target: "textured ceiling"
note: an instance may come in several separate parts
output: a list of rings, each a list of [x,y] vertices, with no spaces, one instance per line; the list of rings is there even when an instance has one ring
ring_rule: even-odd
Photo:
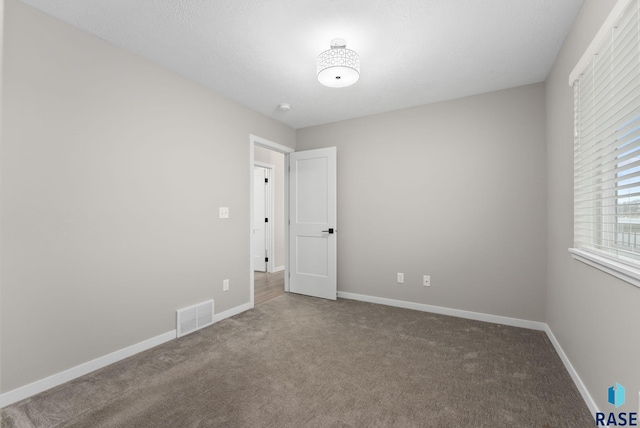
[[[584,0],[22,0],[28,4],[206,86],[257,111],[296,128],[331,122],[538,82],[544,81]],[[343,38],[361,56],[361,78],[354,86],[340,89],[324,87],[316,80],[316,59],[319,52],[328,49],[333,38]],[[276,107],[281,103],[291,103],[291,111],[281,113]]]

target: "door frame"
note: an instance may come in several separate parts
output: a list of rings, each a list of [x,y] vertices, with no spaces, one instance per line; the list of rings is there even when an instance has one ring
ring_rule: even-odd
[[[254,308],[254,288],[253,251],[253,224],[254,206],[253,202],[254,192],[254,167],[255,163],[254,156],[254,146],[256,145],[285,155],[284,187],[285,205],[285,271],[284,275],[285,283],[285,292],[289,291],[289,225],[289,157],[288,155],[296,150],[260,137],[250,134],[249,137],[249,163],[248,167],[249,181],[249,203],[250,207],[249,224],[249,249],[248,253],[249,261],[250,293],[250,307]]]
[[[268,224],[265,228],[265,245],[268,255],[268,261],[266,265],[266,273],[273,273],[274,268],[275,248],[274,250],[275,232],[274,227],[275,225],[274,220],[275,216],[274,209],[275,202],[274,200],[275,196],[274,187],[274,173],[275,165],[257,161],[254,161],[254,167],[260,167],[266,170],[265,175],[268,180],[265,192],[265,212],[269,220]]]

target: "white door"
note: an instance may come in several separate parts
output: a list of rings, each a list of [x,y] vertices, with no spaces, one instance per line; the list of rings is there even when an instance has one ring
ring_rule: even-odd
[[[290,160],[290,288],[291,292],[329,299],[336,300],[337,291],[336,192],[336,147],[297,152],[289,154]]]
[[[254,207],[253,230],[254,237],[252,250],[254,271],[267,272],[267,264],[266,260],[267,254],[266,229],[265,218],[267,218],[266,211],[266,187],[265,178],[267,177],[265,168],[255,166],[254,169]]]

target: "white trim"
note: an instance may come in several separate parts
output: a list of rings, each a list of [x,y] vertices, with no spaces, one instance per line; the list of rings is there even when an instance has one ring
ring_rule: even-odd
[[[240,305],[220,313],[214,315],[214,324],[228,318],[239,314],[248,310],[252,308],[252,305],[249,303],[245,303],[247,304]]]
[[[3,100],[4,88],[4,38],[5,30],[4,32],[5,10],[5,0],[0,0],[0,100]],[[3,103],[0,101],[0,145],[2,142],[2,138],[4,123]],[[4,407],[3,404],[3,395],[0,395],[0,408]],[[0,335],[0,356],[2,353],[2,347],[1,332]],[[2,370],[0,367],[0,384],[1,386]],[[0,419],[0,428],[2,424]],[[0,333],[2,330],[0,327]]]
[[[0,409],[62,384],[119,361],[167,342],[176,339],[177,331],[173,330],[103,356],[40,380],[34,382],[7,392],[0,395]],[[214,315],[214,324],[225,319],[236,315],[251,309],[251,305],[247,303]]]
[[[285,266],[283,264],[282,266],[274,267],[273,272],[274,273],[285,270]]]
[[[569,251],[574,259],[596,268],[602,271],[625,281],[637,287],[640,287],[640,269],[631,266],[596,254],[588,251],[574,248],[569,248]]]
[[[254,161],[254,166],[263,167],[261,168],[270,169],[275,169],[275,165],[259,161]]]
[[[0,408],[2,408],[52,388],[109,365],[134,355],[152,348],[176,338],[176,329],[165,333],[111,353],[34,382],[7,392],[0,395]]]
[[[284,230],[285,228],[284,246],[285,246],[284,285],[285,292],[290,292],[290,253],[289,246],[290,224],[290,158],[289,154],[285,154],[284,191],[284,203],[285,225]]]
[[[255,144],[268,149],[276,151],[282,153],[286,155],[295,151],[293,148],[279,144],[263,138],[250,134],[250,141],[251,145]]]
[[[253,237],[254,217],[254,177],[255,149],[254,138],[258,138],[250,134],[249,145],[249,159],[250,163],[249,170],[249,210],[250,208],[249,217],[249,275],[250,281],[249,285],[250,289],[250,298],[249,302],[250,308],[254,308],[254,270],[253,249],[254,241]]]
[[[600,411],[597,405],[591,396],[583,382],[559,343],[549,326],[545,323],[545,331],[548,337],[568,372],[586,404],[590,410],[591,414],[594,415]]]
[[[512,318],[410,302],[338,291],[338,297],[348,299],[435,313],[488,322],[543,331],[546,333],[559,356],[592,414],[599,413],[599,409],[553,333],[550,327],[545,323]],[[0,395],[0,409],[62,384],[136,354],[147,350],[176,338],[176,329],[82,364],[72,368]],[[214,315],[214,324],[223,320],[239,314],[252,308],[252,303],[247,303]]]
[[[507,317],[482,313],[468,311],[418,303],[391,299],[345,292],[338,291],[338,297],[348,299],[380,304],[397,307],[451,316],[517,327],[527,328],[534,330],[545,331],[547,324],[540,322]]]
[[[618,0],[609,15],[588,47],[570,74],[569,79],[569,85],[572,86],[582,73],[591,60],[591,59],[609,33],[609,32],[631,1],[632,0]]]

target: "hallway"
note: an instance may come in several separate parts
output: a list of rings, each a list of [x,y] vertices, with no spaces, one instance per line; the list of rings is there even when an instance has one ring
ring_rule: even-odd
[[[284,294],[284,270],[273,273],[269,273],[254,271],[254,305],[258,305],[281,295]]]

